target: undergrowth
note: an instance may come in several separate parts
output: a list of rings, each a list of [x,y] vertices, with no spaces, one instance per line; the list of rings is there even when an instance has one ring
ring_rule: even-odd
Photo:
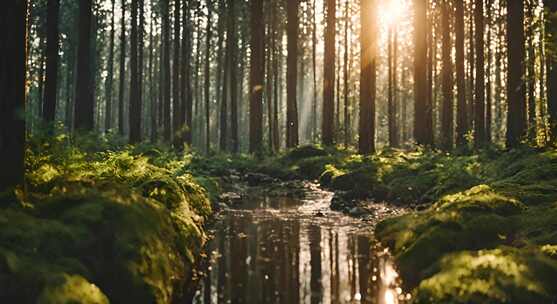
[[[509,151],[487,149],[471,155],[449,154],[437,151],[416,150],[412,151],[386,150],[371,156],[362,156],[349,151],[313,146],[305,146],[274,157],[258,160],[247,157],[221,157],[216,160],[193,161],[194,165],[210,171],[228,175],[231,171],[246,172],[261,172],[280,179],[300,178],[318,180],[322,186],[332,189],[340,200],[360,200],[364,198],[410,206],[421,206],[418,211],[383,221],[376,228],[376,237],[391,249],[407,288],[412,289],[415,303],[555,303],[557,296],[557,149],[539,150],[526,147]]]
[[[1,194],[0,199],[3,205],[0,211],[0,303],[169,303],[183,297],[201,248],[206,239],[203,225],[212,211],[207,191],[187,168],[192,154],[179,155],[169,150],[149,145],[125,146],[100,136],[85,136],[71,139],[63,134],[53,138],[30,138],[26,155],[26,188]],[[210,181],[200,178],[209,186]]]

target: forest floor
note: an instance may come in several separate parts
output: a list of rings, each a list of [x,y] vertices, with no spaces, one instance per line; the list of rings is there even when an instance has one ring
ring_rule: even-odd
[[[30,139],[26,156],[26,188],[0,194],[0,303],[170,303],[193,296],[194,285],[191,281],[196,265],[200,262],[201,250],[207,238],[203,225],[212,213],[209,194],[184,167],[188,160],[167,151],[148,146],[130,147],[112,144],[104,138],[84,137],[70,144],[69,137],[62,135],[55,138]]]
[[[367,158],[349,151],[305,146],[277,156],[261,159],[245,156],[217,155],[209,158],[187,153],[179,155],[168,150],[147,145],[131,146],[117,145],[104,138],[84,137],[71,143],[68,137],[61,135],[55,138],[30,139],[26,156],[26,188],[0,195],[0,299],[6,303],[57,302],[104,303],[108,302],[165,303],[193,296],[192,277],[207,238],[205,226],[219,200],[219,183],[234,183],[240,176],[250,185],[269,185],[268,191],[284,191],[285,187],[274,187],[274,183],[295,180],[311,180],[334,192],[330,208],[362,218],[376,211],[373,203],[392,204],[412,211],[404,215],[394,216],[377,224],[374,237],[391,249],[406,289],[411,291],[415,303],[554,303],[557,299],[557,150],[525,148],[509,151],[487,150],[469,156],[419,150],[413,151],[387,150]]]
[[[364,216],[375,209],[370,205],[380,202],[411,208],[412,212],[379,222],[375,230],[376,238],[391,249],[407,289],[412,290],[414,303],[554,303],[557,299],[557,149],[540,150],[526,147],[509,151],[485,150],[476,154],[458,155],[419,150],[411,152],[388,150],[373,156],[365,157],[346,151],[306,146],[279,156],[256,162],[249,158],[230,158],[226,156],[193,160],[192,165],[196,170],[219,176],[228,176],[231,168],[252,180],[253,184],[271,182],[275,178],[282,180],[305,179],[319,181],[320,185],[336,192],[330,207],[355,216]]]

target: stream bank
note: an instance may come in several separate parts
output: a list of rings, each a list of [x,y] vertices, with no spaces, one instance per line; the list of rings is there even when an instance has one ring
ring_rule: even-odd
[[[356,207],[372,206],[378,202],[387,202],[391,205],[406,207],[413,211],[405,215],[392,217],[378,223],[375,235],[380,242],[390,248],[403,280],[405,290],[412,290],[413,303],[552,303],[557,301],[557,151],[553,148],[539,149],[524,147],[508,151],[487,149],[474,154],[449,154],[437,151],[416,150],[412,151],[386,150],[371,156],[357,155],[352,151],[306,146],[275,157],[255,161],[248,157],[217,157],[211,160],[194,162],[193,166],[224,175],[230,167],[241,173],[258,172],[283,181],[297,179],[314,180],[335,193],[331,201],[331,207],[348,214]]]
[[[26,160],[26,188],[0,193],[0,303],[174,303],[187,297],[192,285],[191,279],[206,239],[204,224],[212,212],[208,194],[192,175],[183,170],[185,161],[171,152],[148,146],[114,146],[97,139],[91,140],[91,145],[70,143],[66,137],[59,136],[46,142],[30,139]]]

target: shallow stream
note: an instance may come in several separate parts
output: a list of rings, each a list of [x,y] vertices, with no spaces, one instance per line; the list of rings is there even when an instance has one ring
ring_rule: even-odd
[[[396,211],[384,205],[364,218],[355,218],[329,209],[332,193],[321,190],[314,185],[309,184],[303,199],[281,196],[268,196],[264,191],[250,191],[236,203],[222,212],[212,231],[214,237],[208,244],[209,265],[195,296],[194,303],[201,304],[224,303],[367,303],[388,304],[403,303],[409,296],[399,288],[399,278],[388,253],[377,245],[373,238],[373,228],[378,220]]]

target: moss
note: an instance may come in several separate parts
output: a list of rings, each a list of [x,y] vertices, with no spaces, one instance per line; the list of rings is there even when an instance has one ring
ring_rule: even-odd
[[[319,178],[330,164],[333,164],[335,161],[334,157],[328,156],[315,156],[313,157],[305,158],[301,160],[297,163],[298,168],[297,172],[298,172],[300,176],[304,177],[306,179],[314,180]]]
[[[106,303],[110,302],[157,303],[169,303],[178,300],[183,294],[193,274],[193,267],[199,257],[199,252],[206,239],[203,224],[212,211],[207,190],[182,168],[188,164],[188,157],[173,157],[162,153],[173,160],[159,166],[160,161],[134,152],[133,148],[115,151],[86,152],[75,146],[61,145],[38,145],[27,154],[29,190],[14,207],[0,208],[0,302],[13,303]]]
[[[38,298],[37,303],[41,304],[44,303],[71,303],[94,304],[108,304],[109,302],[107,298],[96,285],[92,284],[82,277],[77,275],[71,275],[63,274],[49,282]]]
[[[329,164],[325,166],[325,170],[323,171],[319,177],[319,181],[322,186],[330,186],[332,181],[332,180],[341,175],[346,174],[346,172],[338,169],[333,165]]]
[[[401,185],[416,185],[415,178],[421,173],[430,174],[431,180],[438,184],[425,194],[435,201],[428,210],[386,220],[377,225],[376,236],[392,249],[407,286],[415,289],[416,303],[551,303],[557,299],[555,276],[555,248],[557,238],[557,150],[537,151],[530,149],[521,149],[503,153],[489,153],[472,156],[435,156],[428,160],[412,160],[410,166],[398,161],[383,179]],[[408,176],[402,174],[405,170],[416,174]],[[453,192],[461,187],[468,187],[465,191]],[[460,174],[458,168],[467,173]],[[398,166],[405,169],[394,169]]]
[[[284,160],[285,159],[289,161],[298,161],[302,159],[316,157],[328,156],[328,152],[324,149],[323,148],[311,145],[307,145],[292,150],[284,156]]]
[[[371,190],[377,182],[374,173],[369,169],[363,169],[345,173],[332,178],[330,185],[330,187],[336,190],[348,191],[354,189]]]
[[[536,249],[525,249],[521,250],[507,247],[503,247],[491,250],[468,251],[446,256],[436,267],[438,272],[433,276],[421,282],[415,293],[415,303],[552,303],[556,300],[557,288],[557,262],[548,258]]]
[[[514,199],[495,194],[492,189],[485,185],[475,187],[467,191],[445,197],[425,212],[407,215],[380,223],[377,227],[376,234],[380,240],[384,242],[392,248],[397,259],[405,281],[409,286],[413,286],[425,277],[424,269],[435,262],[446,254],[462,250],[471,250],[485,248],[491,248],[504,243],[516,232],[518,226],[509,216],[521,213],[525,210],[525,206]]]

